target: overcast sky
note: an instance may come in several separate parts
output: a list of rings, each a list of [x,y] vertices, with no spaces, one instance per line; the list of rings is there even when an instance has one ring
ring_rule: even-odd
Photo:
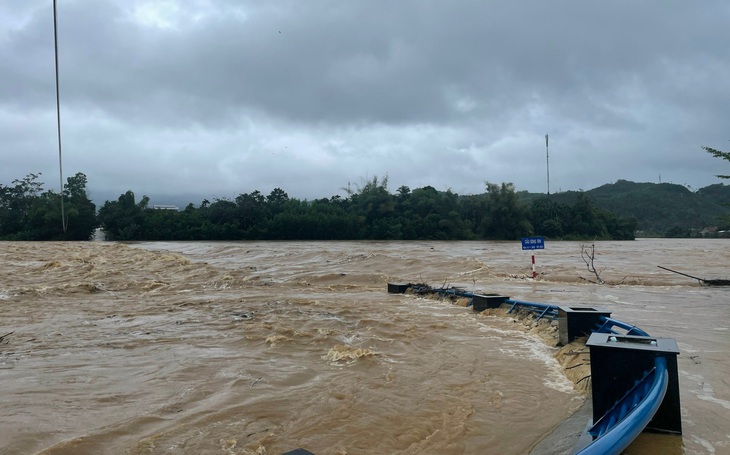
[[[730,174],[730,163],[712,157],[700,148],[705,145],[730,152],[730,2],[724,0],[693,2],[675,0],[590,2],[576,1],[214,0],[58,0],[60,79],[64,178],[81,171],[87,175],[92,198],[116,197],[128,190],[153,196],[153,203],[165,203],[165,195],[180,194],[212,199],[282,187],[290,196],[310,199],[344,194],[342,188],[388,174],[391,193],[403,184],[413,189],[428,185],[462,194],[483,193],[485,182],[513,182],[518,190],[547,192],[546,133],[549,137],[550,192],[593,188],[620,179],[688,185],[693,189],[721,182],[714,174]],[[29,173],[41,172],[47,188],[58,190],[52,0],[0,0],[0,183],[7,185]]]

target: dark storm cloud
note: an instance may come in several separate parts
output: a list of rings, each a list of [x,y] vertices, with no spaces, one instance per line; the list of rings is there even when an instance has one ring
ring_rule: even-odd
[[[91,177],[104,176],[99,184],[122,190],[146,184],[144,191],[174,191],[180,180],[195,180],[200,191],[249,191],[293,183],[292,195],[329,196],[348,180],[389,173],[394,184],[429,185],[465,192],[481,192],[484,181],[515,181],[517,187],[544,192],[544,133],[550,133],[554,146],[553,180],[564,189],[590,188],[620,178],[655,181],[660,173],[677,183],[710,184],[716,162],[702,153],[700,145],[724,146],[730,94],[728,53],[730,6],[724,1],[704,2],[701,7],[687,2],[541,2],[291,1],[247,2],[210,0],[137,2],[77,0],[59,3],[62,98],[70,160]],[[46,163],[52,141],[53,77],[52,20],[47,2],[29,1],[23,5],[0,6],[6,31],[0,33],[0,114],[11,161],[20,163],[2,179],[17,178],[23,155]],[[120,156],[127,156],[139,165],[108,166]],[[37,114],[37,123],[24,121],[31,111]]]
[[[218,117],[252,109],[293,120],[342,122],[357,121],[410,122],[452,120],[455,114],[449,107],[449,93],[478,100],[478,113],[489,116],[519,108],[526,103],[558,103],[563,96],[579,107],[560,111],[572,117],[574,111],[589,107],[600,110],[621,88],[643,75],[658,77],[652,84],[665,82],[671,90],[674,66],[700,69],[720,56],[721,46],[707,49],[706,43],[728,37],[727,29],[702,9],[680,3],[660,9],[658,3],[594,5],[576,1],[565,9],[546,2],[497,4],[466,2],[444,5],[416,2],[279,2],[276,7],[244,8],[242,14],[226,14],[231,5],[219,4],[220,12],[196,23],[184,23],[178,28],[158,29],[134,23],[120,4],[99,1],[71,3],[61,11],[64,93],[67,98],[105,106],[126,115],[135,113],[133,105],[145,105],[139,111],[187,116],[193,121],[208,122]],[[15,36],[18,50],[34,63],[23,76],[37,75],[49,60],[47,11],[38,11],[28,28]]]

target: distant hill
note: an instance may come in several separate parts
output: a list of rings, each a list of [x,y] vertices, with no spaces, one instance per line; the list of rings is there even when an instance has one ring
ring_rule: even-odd
[[[623,180],[583,192],[593,200],[597,207],[610,211],[622,217],[634,217],[637,221],[637,229],[650,234],[664,234],[671,230],[682,231],[693,229],[699,230],[705,227],[723,225],[719,218],[730,213],[730,189],[730,185],[719,183],[698,190],[694,192],[681,185],[666,183],[639,183]],[[549,195],[556,202],[572,204],[580,192],[568,191]],[[519,192],[521,200],[528,201],[544,196],[546,194]]]

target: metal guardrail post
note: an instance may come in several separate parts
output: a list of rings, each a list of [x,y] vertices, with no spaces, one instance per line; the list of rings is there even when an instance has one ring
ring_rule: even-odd
[[[656,413],[646,427],[647,430],[652,431],[681,434],[682,430],[677,361],[678,347],[675,339],[600,333],[593,333],[586,344],[590,350],[591,361],[593,416],[594,423],[608,412],[623,395],[635,385],[635,381],[640,380],[645,373],[655,367],[655,358],[660,357],[666,358],[666,365],[668,381],[667,393]]]
[[[499,308],[503,303],[509,299],[509,297],[497,294],[473,294],[472,299],[472,307],[474,311],[482,311],[488,309]]]
[[[604,309],[599,309],[583,306],[559,306],[557,319],[559,323],[559,344],[565,346],[577,338],[590,336],[603,321],[603,318],[609,318],[611,313]]]

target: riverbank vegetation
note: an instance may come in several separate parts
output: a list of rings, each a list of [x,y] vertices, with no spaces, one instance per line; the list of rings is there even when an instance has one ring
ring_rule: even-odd
[[[63,212],[61,208],[61,194],[43,188],[43,183],[39,181],[40,174],[30,174],[19,180],[15,180],[8,186],[0,184],[0,239],[5,240],[88,240],[99,224],[96,215],[96,205],[87,197],[87,177],[82,173],[78,173],[72,177],[67,178],[63,191]]]
[[[554,238],[634,239],[635,220],[621,218],[598,208],[585,196],[571,205],[557,203],[545,198],[527,204],[519,200],[512,184],[487,184],[485,194],[462,196],[450,191],[440,192],[429,186],[413,190],[403,185],[393,194],[388,191],[386,179],[373,178],[356,191],[351,192],[345,197],[336,196],[308,201],[289,197],[283,189],[275,188],[267,197],[258,191],[240,195],[233,200],[219,199],[212,202],[205,200],[197,207],[190,204],[182,211],[150,209],[146,196],[136,203],[133,192],[127,192],[116,201],[108,201],[99,209],[99,221],[108,239],[121,240],[364,240],[457,240],[490,239],[512,240],[531,235],[543,235]]]
[[[283,189],[277,188],[265,195],[258,191],[242,194],[233,199],[203,200],[197,207],[191,203],[181,211],[150,206],[147,195],[137,200],[133,191],[127,191],[115,201],[106,201],[98,211],[87,195],[85,174],[79,173],[68,179],[63,192],[67,230],[61,229],[61,196],[51,190],[44,191],[38,174],[31,174],[6,186],[0,185],[0,240],[85,240],[91,238],[96,228],[101,227],[108,240],[421,240],[475,240],[480,239],[513,240],[532,235],[564,239],[633,239],[637,223],[631,218],[623,218],[597,207],[587,195],[579,194],[572,203],[563,203],[544,197],[527,202],[521,200],[512,183],[487,183],[484,194],[463,196],[450,191],[438,191],[430,186],[412,190],[406,186],[400,186],[394,194],[388,191],[388,178],[372,178],[355,191],[347,191],[346,197],[336,196],[309,201],[290,197]]]

